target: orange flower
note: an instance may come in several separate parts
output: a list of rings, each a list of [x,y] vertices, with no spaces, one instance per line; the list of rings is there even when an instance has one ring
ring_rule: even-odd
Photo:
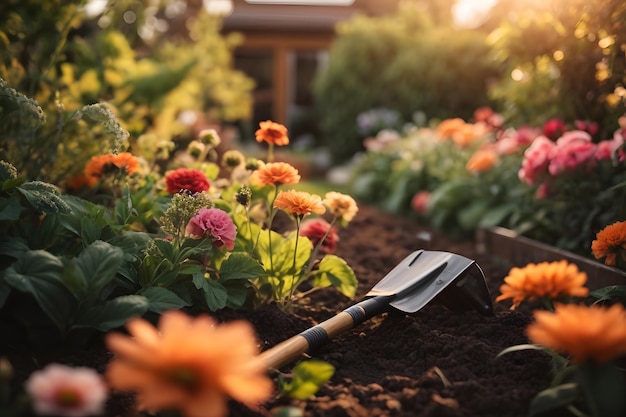
[[[124,152],[119,154],[108,154],[95,156],[91,158],[85,166],[84,173],[87,183],[90,187],[94,187],[104,177],[117,171],[121,172],[125,175],[131,175],[140,171],[140,166],[138,160],[131,154],[127,152]]]
[[[591,247],[593,255],[597,259],[605,258],[605,265],[615,266],[617,263],[617,255],[620,254],[621,261],[626,261],[626,221],[621,222],[616,222],[606,227],[596,234],[596,240],[593,241]]]
[[[452,137],[460,128],[466,124],[464,120],[460,118],[453,118],[451,119],[447,119],[438,124],[436,128],[436,136],[440,139],[447,139]]]
[[[592,361],[599,364],[608,362],[616,358],[626,354],[626,311],[621,304],[615,304],[608,308],[598,305],[589,306],[569,304],[561,305],[557,304],[554,312],[534,311],[535,322],[527,328],[527,334],[533,343],[548,347],[556,351],[569,354],[574,362]]]
[[[260,127],[255,133],[255,137],[257,142],[265,142],[279,146],[285,145],[289,144],[289,139],[287,135],[287,129],[284,125],[277,123],[267,120],[269,121],[260,122]]]
[[[129,321],[126,326],[131,336],[111,332],[106,337],[107,345],[116,355],[108,367],[106,375],[112,387],[119,390],[136,391],[141,408],[153,411],[177,409],[187,417],[221,417],[227,414],[227,395],[249,406],[268,400],[273,390],[272,383],[265,373],[267,369],[257,357],[257,346],[253,328],[248,322],[238,321],[219,325],[211,318],[205,315],[192,318],[179,311],[172,310],[164,313],[160,319],[158,329],[145,320],[137,318]]]
[[[262,186],[270,184],[278,185],[283,184],[297,184],[300,180],[300,175],[298,174],[298,170],[288,163],[282,162],[277,162],[273,163],[268,163],[260,167],[251,174],[250,179],[250,183]]]
[[[440,140],[451,139],[457,145],[461,147],[465,147],[471,144],[476,138],[485,133],[485,128],[470,123],[466,123],[462,118],[454,118],[452,119],[446,119],[439,124],[436,129],[436,135]]]
[[[355,201],[351,196],[337,192],[332,191],[325,194],[323,202],[329,209],[333,216],[340,218],[349,223],[355,216],[358,211],[358,207]]]
[[[515,267],[510,270],[508,276],[504,278],[505,283],[500,288],[501,295],[496,298],[496,302],[511,298],[513,303],[510,309],[514,309],[526,300],[532,300],[544,297],[555,299],[562,296],[583,297],[588,295],[589,291],[584,285],[587,279],[586,272],[580,272],[575,264],[569,264],[566,260],[556,262],[544,262],[537,264],[529,264],[522,268]]]
[[[485,172],[490,170],[498,161],[498,155],[494,149],[490,147],[486,147],[477,151],[469,160],[466,165],[466,169],[471,172]]]
[[[326,209],[323,204],[320,196],[301,191],[290,190],[278,193],[274,202],[274,207],[281,209],[290,214],[296,216],[302,216],[313,213],[320,214],[320,215],[325,213]]]

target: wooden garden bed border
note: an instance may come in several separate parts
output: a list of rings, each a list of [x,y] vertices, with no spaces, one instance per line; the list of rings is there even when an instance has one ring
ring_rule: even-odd
[[[586,272],[588,276],[587,287],[592,290],[614,285],[626,285],[626,272],[603,264],[599,262],[546,244],[520,235],[509,229],[496,227],[487,229],[481,229],[477,231],[476,238],[477,250],[482,254],[492,253],[494,257],[509,263],[513,266],[522,267],[529,263],[550,262],[565,259],[569,262],[576,264],[580,270]]]

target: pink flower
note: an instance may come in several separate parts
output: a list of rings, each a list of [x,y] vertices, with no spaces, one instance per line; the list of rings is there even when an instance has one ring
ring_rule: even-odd
[[[593,163],[596,149],[596,145],[592,141],[589,133],[582,131],[571,131],[564,134],[556,141],[556,146],[551,159],[548,169],[551,175],[556,176],[563,172],[573,170],[582,166],[588,163]]]
[[[550,139],[554,140],[559,137],[564,133],[565,133],[567,129],[565,123],[560,119],[554,118],[547,121],[543,126],[543,135]]]
[[[588,133],[593,136],[594,135],[598,133],[599,129],[599,127],[597,123],[589,121],[579,120],[577,120],[573,122],[576,128],[576,129],[587,132]]]
[[[623,144],[623,140],[619,139],[614,139],[612,140],[606,140],[600,141],[597,145],[595,155],[595,159],[599,161],[606,160],[611,160],[616,150]]]
[[[201,208],[195,216],[191,218],[186,228],[186,235],[195,238],[210,237],[214,239],[213,244],[216,248],[220,248],[224,246],[231,251],[234,247],[234,243],[236,236],[236,227],[226,212],[220,209],[214,208]]]
[[[314,246],[318,245],[321,240],[330,228],[331,228],[321,245],[320,250],[325,253],[333,253],[339,240],[336,228],[331,226],[327,221],[321,218],[314,218],[303,221],[300,226],[299,235],[309,238]]]
[[[73,368],[58,364],[51,364],[43,369],[32,373],[25,384],[26,391],[33,400],[34,411],[41,415],[53,415],[65,417],[81,417],[103,413],[104,405],[108,395],[108,390],[102,377],[94,369],[83,367]]]
[[[555,145],[551,140],[544,136],[538,136],[524,153],[524,158],[522,162],[522,166],[518,173],[518,177],[524,182],[530,185],[534,184],[547,172],[552,152],[554,151]]]
[[[413,197],[411,201],[411,206],[416,213],[422,214],[426,214],[428,210],[428,206],[431,194],[429,191],[418,191]]]

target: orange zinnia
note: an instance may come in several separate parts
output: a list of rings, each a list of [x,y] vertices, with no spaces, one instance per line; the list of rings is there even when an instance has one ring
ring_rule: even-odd
[[[131,336],[111,332],[106,337],[107,345],[116,355],[108,367],[106,375],[112,387],[121,390],[136,391],[141,408],[153,411],[177,409],[187,417],[224,417],[227,413],[227,396],[250,406],[266,401],[273,391],[272,383],[266,374],[267,369],[257,356],[258,350],[253,328],[248,322],[240,321],[218,324],[208,316],[204,315],[193,318],[179,311],[171,310],[161,316],[158,329],[145,320],[137,318],[130,320],[126,326]]]
[[[533,343],[545,346],[556,351],[569,354],[575,363],[590,361],[600,364],[605,363],[626,354],[626,311],[621,304],[615,304],[608,308],[598,305],[589,306],[569,304],[556,305],[554,312],[534,311],[535,322],[527,328],[527,334]]]
[[[488,171],[495,166],[498,161],[498,155],[496,151],[491,147],[487,147],[479,150],[470,158],[466,165],[466,169],[471,172],[484,172]]]
[[[358,211],[358,207],[355,201],[351,196],[337,192],[332,191],[325,194],[323,202],[329,209],[333,216],[342,219],[347,222],[350,222],[355,216]]]
[[[615,266],[617,263],[617,255],[620,254],[620,260],[626,262],[626,221],[621,222],[616,222],[606,227],[596,234],[596,240],[593,241],[591,247],[593,255],[597,259],[605,258],[605,265]]]
[[[289,139],[287,135],[287,129],[284,125],[268,120],[260,123],[260,127],[255,133],[255,137],[257,142],[265,142],[279,146],[285,145],[289,144]]]
[[[515,267],[510,270],[508,276],[504,278],[505,283],[500,288],[501,295],[496,298],[496,302],[512,298],[512,311],[524,301],[545,298],[556,299],[563,296],[582,297],[587,296],[589,291],[584,285],[587,280],[587,274],[578,270],[577,266],[563,260],[558,262],[544,262],[537,264],[528,264],[523,268]]]
[[[326,210],[320,196],[301,191],[291,190],[281,192],[277,195],[273,206],[281,209],[290,214],[296,216],[302,216],[313,213],[318,214],[324,214]]]
[[[127,152],[125,152],[118,154],[108,154],[95,156],[90,159],[85,167],[84,172],[87,183],[90,187],[97,185],[100,180],[107,175],[117,171],[121,172],[126,175],[131,175],[140,171],[140,166],[138,160],[131,154]]]
[[[250,183],[262,186],[272,184],[276,185],[285,184],[297,184],[301,178],[296,168],[289,164],[284,162],[275,162],[273,163],[268,163],[260,167],[251,174],[250,179]]]

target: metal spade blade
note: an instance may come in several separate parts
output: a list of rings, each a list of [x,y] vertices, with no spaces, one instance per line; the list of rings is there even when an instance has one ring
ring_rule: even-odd
[[[453,311],[475,310],[484,315],[493,315],[492,301],[485,280],[484,274],[476,262],[460,255],[447,252],[418,250],[409,255],[397,265],[367,293],[364,300],[344,310],[333,317],[261,353],[260,358],[270,368],[279,368],[296,360],[304,353],[312,352],[332,338],[350,329],[363,322],[392,308],[408,313],[415,313],[431,302],[441,302]]]

